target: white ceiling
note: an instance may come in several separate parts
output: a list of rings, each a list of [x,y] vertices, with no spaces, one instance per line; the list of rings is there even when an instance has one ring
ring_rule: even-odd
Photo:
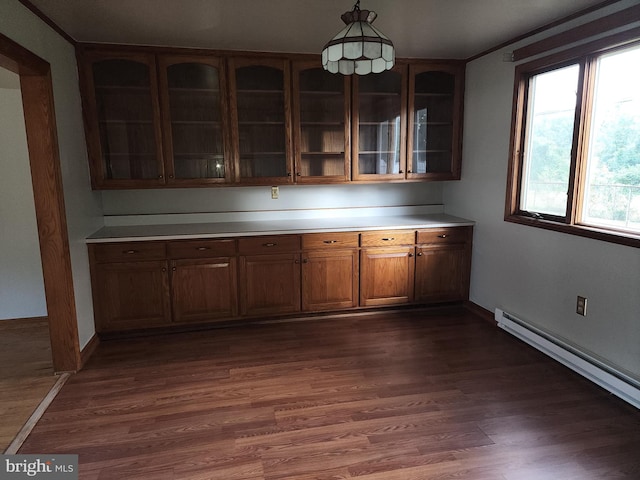
[[[32,0],[33,4],[77,41],[150,45],[160,45],[237,50],[319,53],[325,43],[344,27],[339,15],[352,9],[354,0]],[[468,58],[527,32],[602,2],[602,0],[362,0],[361,8],[375,11],[378,15],[375,25],[394,42],[398,57],[445,58]]]

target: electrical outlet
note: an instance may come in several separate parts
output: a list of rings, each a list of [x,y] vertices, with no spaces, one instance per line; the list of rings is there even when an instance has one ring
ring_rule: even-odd
[[[279,187],[277,186],[272,186],[271,189],[271,198],[274,199],[278,199],[279,197]]]
[[[576,311],[577,314],[584,316],[586,316],[587,310],[587,297],[577,296]]]

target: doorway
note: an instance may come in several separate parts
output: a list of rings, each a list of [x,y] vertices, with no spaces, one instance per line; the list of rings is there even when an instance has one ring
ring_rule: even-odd
[[[59,157],[50,64],[4,35],[0,34],[0,66],[19,75],[32,185],[41,258],[53,367],[56,372],[75,371],[80,368],[81,363],[70,255]]]

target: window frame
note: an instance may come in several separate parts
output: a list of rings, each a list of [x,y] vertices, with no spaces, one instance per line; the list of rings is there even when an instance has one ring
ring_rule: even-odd
[[[597,60],[600,56],[633,46],[640,46],[640,36],[637,29],[632,30],[613,35],[554,54],[517,65],[515,69],[515,73],[507,187],[504,217],[506,221],[585,237],[640,248],[640,233],[636,233],[609,228],[580,224],[583,195],[586,181],[588,137],[592,111],[593,89]],[[561,216],[524,211],[520,207],[523,175],[524,171],[524,147],[527,115],[529,79],[536,75],[574,64],[580,66],[568,188],[566,216]]]

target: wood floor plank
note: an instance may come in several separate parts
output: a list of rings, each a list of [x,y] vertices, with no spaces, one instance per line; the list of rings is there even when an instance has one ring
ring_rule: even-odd
[[[238,326],[205,331],[102,342],[84,369],[69,380],[25,443],[20,453],[79,453],[81,480],[139,479],[220,480],[459,480],[640,479],[640,412],[467,311],[454,309],[434,314],[420,310],[296,322]]]

